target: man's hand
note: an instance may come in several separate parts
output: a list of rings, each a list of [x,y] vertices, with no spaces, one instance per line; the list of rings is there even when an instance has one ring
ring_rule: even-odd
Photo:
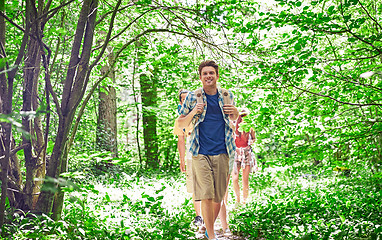
[[[239,113],[237,109],[234,105],[229,104],[225,104],[223,107],[223,109],[224,113],[230,115],[231,120],[236,120],[238,117]]]
[[[197,114],[199,114],[203,113],[204,108],[205,104],[203,103],[197,103],[193,109],[185,116],[186,115],[181,115],[178,119],[179,127],[182,128],[186,128],[189,126],[192,121],[193,117]]]
[[[184,159],[180,159],[180,168],[181,172],[186,172],[185,160]]]
[[[194,115],[203,113],[204,107],[206,104],[204,103],[197,103],[192,111],[194,112]]]

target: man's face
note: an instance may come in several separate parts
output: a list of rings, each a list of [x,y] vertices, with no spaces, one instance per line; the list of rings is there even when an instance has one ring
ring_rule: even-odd
[[[214,67],[208,66],[204,67],[203,67],[201,71],[200,78],[202,82],[203,86],[216,86],[217,80],[219,79],[219,75],[217,75],[215,70]]]
[[[181,96],[181,104],[183,104],[186,97],[188,93],[182,93]]]

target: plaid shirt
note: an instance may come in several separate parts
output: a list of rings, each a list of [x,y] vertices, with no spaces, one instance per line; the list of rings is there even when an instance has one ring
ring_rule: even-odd
[[[224,106],[222,92],[220,88],[218,88],[218,95],[219,93],[218,99],[219,105],[222,112],[225,123],[225,142],[227,151],[230,161],[230,170],[232,170],[231,162],[232,165],[235,157],[235,153],[236,147],[232,129],[230,126],[228,115],[223,113],[223,104]],[[189,150],[192,154],[194,156],[198,155],[200,146],[199,143],[199,123],[204,121],[206,112],[208,106],[206,105],[204,109],[202,114],[196,114],[191,122],[195,123],[194,129],[188,139],[190,142],[190,148]],[[197,98],[196,100],[195,92],[189,92],[184,102],[180,111],[180,114],[185,115],[185,116],[194,108],[197,103]],[[207,105],[207,100],[203,89],[202,90],[203,100]],[[229,96],[232,101],[234,97],[231,91],[229,91]]]

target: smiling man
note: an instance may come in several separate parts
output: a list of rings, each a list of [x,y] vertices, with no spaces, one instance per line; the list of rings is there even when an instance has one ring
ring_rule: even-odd
[[[193,155],[192,160],[194,188],[194,192],[195,200],[201,200],[202,213],[207,231],[206,236],[210,239],[215,239],[214,228],[214,224],[219,212],[222,200],[226,192],[230,167],[230,162],[233,162],[235,154],[235,142],[233,138],[233,132],[228,121],[238,119],[238,110],[233,104],[233,94],[229,91],[217,87],[217,83],[219,76],[218,66],[214,61],[208,60],[203,62],[199,66],[199,77],[203,86],[201,90],[189,93],[186,98],[180,111],[179,124],[180,127],[185,127],[194,121],[194,131],[192,131],[190,138],[190,151]]]

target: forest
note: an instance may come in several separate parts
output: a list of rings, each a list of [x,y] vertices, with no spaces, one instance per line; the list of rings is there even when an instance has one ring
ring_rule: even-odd
[[[186,176],[179,170],[178,137],[173,133],[181,89],[195,90],[202,87],[198,71],[199,63],[210,58],[220,65],[218,85],[233,92],[236,107],[250,110],[240,128],[246,131],[253,127],[257,138],[252,146],[259,168],[249,176],[249,202],[236,205],[231,181],[228,190],[228,219],[232,234],[218,239],[302,239],[319,239],[382,240],[382,0],[83,0],[0,0],[0,162],[1,166],[0,239],[204,239],[191,225],[194,215],[191,195],[186,192]]]

